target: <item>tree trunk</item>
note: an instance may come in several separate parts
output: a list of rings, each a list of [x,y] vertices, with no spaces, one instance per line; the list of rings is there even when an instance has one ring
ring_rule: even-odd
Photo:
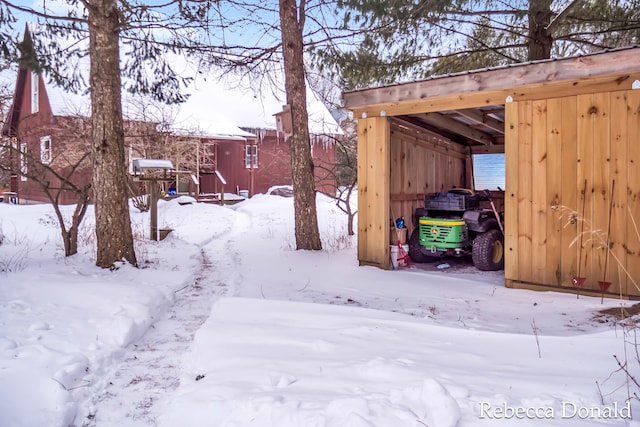
[[[97,255],[96,265],[105,268],[112,266],[114,262],[125,259],[133,265],[137,264],[134,248],[128,205],[126,180],[127,172],[125,161],[124,136],[121,101],[121,84],[119,58],[119,20],[116,0],[93,0],[86,2],[89,14],[91,104],[92,112],[91,141],[91,158],[93,170],[92,184],[95,207]]]
[[[348,218],[347,230],[349,236],[354,236],[354,218],[355,214],[352,209],[350,201],[352,193],[356,185],[355,181],[354,183],[349,186],[347,193],[346,202],[346,206]]]
[[[299,9],[296,0],[279,0],[285,75],[286,98],[292,114],[292,134],[289,138],[294,193],[295,235],[297,249],[318,250],[322,248],[318,229],[314,175],[314,167],[312,158],[308,125],[308,116],[306,100],[306,83],[303,56],[303,47],[302,30],[305,13],[303,3]]]
[[[527,46],[528,48],[528,61],[548,59],[551,57],[551,50],[553,43],[553,38],[551,32],[547,30],[552,18],[551,4],[551,0],[530,0],[529,4],[528,19],[529,29]]]
[[[71,225],[67,233],[68,237],[68,241],[65,244],[65,256],[70,256],[77,253],[78,249],[78,238],[80,225],[85,215],[89,201],[88,193],[90,186],[85,186],[80,191],[77,204],[72,216]]]

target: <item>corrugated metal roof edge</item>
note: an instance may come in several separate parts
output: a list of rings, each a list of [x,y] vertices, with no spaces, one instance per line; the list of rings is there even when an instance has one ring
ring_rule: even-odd
[[[453,77],[480,73],[490,71],[505,69],[522,67],[535,64],[556,62],[561,61],[595,56],[607,53],[629,50],[640,49],[640,45],[629,46],[609,49],[604,49],[600,51],[587,54],[582,54],[563,57],[538,60],[503,65],[459,72],[440,75],[432,76],[426,78],[400,82],[387,85],[373,86],[344,92],[343,94],[356,93],[362,91],[382,88],[386,88],[408,84],[436,80]]]

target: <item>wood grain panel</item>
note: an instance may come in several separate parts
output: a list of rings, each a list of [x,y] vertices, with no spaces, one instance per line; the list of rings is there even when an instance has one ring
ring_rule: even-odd
[[[524,281],[532,282],[532,228],[533,224],[532,219],[532,202],[533,186],[532,182],[533,178],[532,171],[532,102],[528,101],[519,103],[518,124],[519,129],[518,168],[518,253],[519,258],[518,267],[518,279]]]
[[[578,244],[576,242],[581,224],[576,217],[576,213],[580,211],[578,197],[584,183],[577,178],[577,96],[562,98],[562,118],[560,138],[561,142],[561,214],[562,229],[560,246],[561,250],[561,286],[574,287],[572,280],[577,274]]]
[[[519,110],[518,103],[507,103],[505,106],[505,198],[504,202],[505,206],[505,279],[508,281],[514,280],[518,278],[519,255],[518,245],[519,241],[518,237],[519,209],[518,197],[519,191],[519,125],[518,120]]]
[[[546,146],[546,158],[547,162],[546,169],[546,196],[544,202],[547,211],[546,216],[547,223],[546,236],[546,258],[545,283],[559,286],[562,282],[561,264],[563,248],[561,246],[562,222],[560,209],[562,193],[562,140],[565,135],[562,131],[563,117],[563,103],[561,98],[555,98],[547,101]]]
[[[627,285],[627,274],[618,274],[621,268],[627,266],[626,240],[633,237],[627,235],[627,149],[629,143],[627,105],[627,91],[611,93],[610,158],[610,177],[615,186],[611,195],[612,201],[610,221],[610,252],[605,254],[606,271],[606,280],[612,283],[609,292],[619,294],[621,290],[626,293]]]
[[[577,98],[577,174],[576,190],[578,194],[578,233],[578,253],[579,261],[577,267],[577,275],[587,278],[583,286],[594,289],[596,285],[592,274],[592,241],[591,236],[593,216],[593,118],[595,112],[592,95],[582,95]],[[586,194],[582,191],[586,181]]]
[[[547,181],[547,100],[533,101],[532,106],[531,147],[531,182],[536,184],[531,188],[531,251],[531,281],[538,283],[546,283],[547,269],[546,263],[547,255]]]
[[[640,295],[640,90],[628,91],[627,106],[627,124],[628,146],[627,155],[628,159],[627,168],[628,185],[627,196],[628,210],[627,233],[628,238],[627,246],[628,250],[627,255],[627,291],[629,294]]]
[[[591,249],[593,258],[591,274],[595,282],[604,280],[604,264],[606,256],[607,234],[609,212],[611,180],[609,176],[610,152],[610,120],[611,110],[609,93],[600,93],[593,96],[593,107],[595,111],[593,115],[593,185],[592,189],[593,203],[593,218],[592,222],[593,228]],[[594,289],[600,289],[598,285]]]
[[[369,258],[369,249],[367,245],[367,237],[369,233],[369,210],[370,202],[368,199],[368,188],[367,179],[369,167],[368,166],[369,158],[368,160],[369,147],[368,143],[369,129],[369,125],[367,120],[358,120],[358,127],[357,148],[358,158],[357,170],[358,190],[358,258],[360,262],[368,262]]]
[[[370,118],[358,122],[358,165],[359,197],[358,206],[359,210],[358,225],[359,232],[358,243],[358,257],[361,264],[376,265],[382,268],[389,268],[389,248],[388,243],[389,217],[389,183],[390,157],[389,143],[390,135],[388,118]]]

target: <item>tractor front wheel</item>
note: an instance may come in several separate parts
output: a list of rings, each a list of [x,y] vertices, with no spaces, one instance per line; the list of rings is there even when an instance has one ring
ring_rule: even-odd
[[[473,264],[477,269],[485,271],[494,271],[504,269],[504,254],[503,235],[498,229],[492,229],[484,233],[480,234],[474,239],[472,253]]]
[[[408,243],[409,249],[409,255],[412,260],[417,263],[422,263],[433,262],[441,258],[440,256],[429,256],[424,254],[424,249],[420,243],[420,231],[419,227],[415,227],[411,235]]]

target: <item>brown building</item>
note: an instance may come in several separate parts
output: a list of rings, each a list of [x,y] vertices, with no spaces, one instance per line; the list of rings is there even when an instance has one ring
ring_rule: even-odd
[[[194,89],[188,101],[167,114],[140,114],[150,110],[151,102],[133,98],[123,99],[125,118],[125,141],[129,165],[137,158],[163,158],[171,160],[177,169],[183,171],[176,186],[178,192],[186,192],[191,188],[199,196],[207,197],[213,193],[227,192],[251,195],[267,191],[271,186],[292,184],[289,152],[285,134],[277,129],[275,115],[283,106],[275,102],[267,102],[242,93],[237,94],[213,80]],[[47,84],[41,76],[21,67],[17,74],[13,104],[1,132],[5,143],[12,147],[3,154],[1,161],[10,165],[12,170],[10,189],[23,202],[48,202],[37,177],[39,176],[52,187],[58,186],[61,178],[49,173],[44,177],[39,169],[42,164],[50,166],[62,177],[69,175],[72,182],[79,185],[89,182],[91,176],[87,159],[77,165],[88,151],[89,119],[89,97],[66,92],[54,85]],[[325,173],[324,168],[333,169],[335,161],[335,138],[341,131],[324,106],[317,102],[310,106],[310,116],[315,111],[321,111],[323,120],[322,134],[312,135],[314,163],[324,166],[316,170],[319,191],[335,195],[335,176]],[[222,107],[222,111],[214,111],[216,103],[211,100],[219,99],[242,100],[242,115],[231,120],[224,116],[224,109],[233,110],[231,101]],[[61,203],[73,203],[75,195],[65,190],[61,195]]]

